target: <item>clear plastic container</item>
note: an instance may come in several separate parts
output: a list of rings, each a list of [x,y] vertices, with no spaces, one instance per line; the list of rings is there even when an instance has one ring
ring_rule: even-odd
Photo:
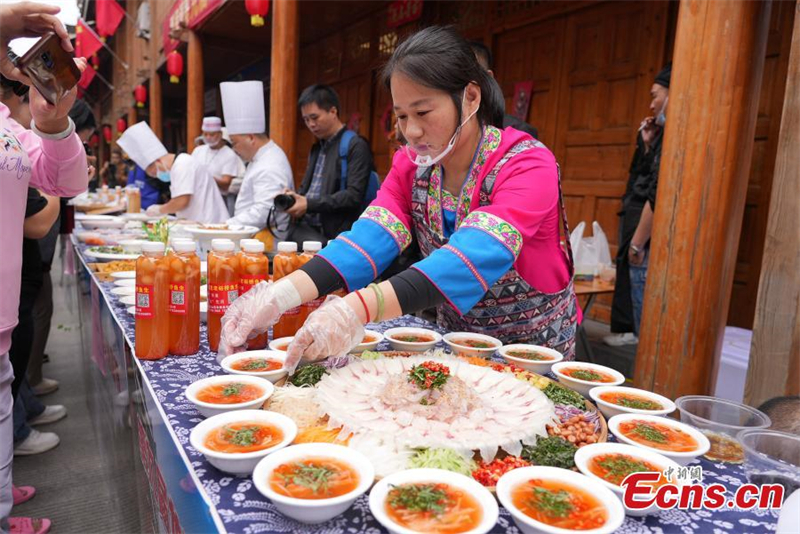
[[[135,331],[135,354],[139,359],[154,360],[163,358],[169,353],[169,260],[164,255],[165,247],[163,243],[155,242],[145,242],[142,246],[142,255],[136,260],[136,308]]]
[[[788,497],[792,493],[800,488],[800,436],[772,430],[750,429],[739,432],[737,438],[744,450],[745,456],[744,469],[750,482],[757,485],[768,484],[780,484],[784,486],[784,497]]]

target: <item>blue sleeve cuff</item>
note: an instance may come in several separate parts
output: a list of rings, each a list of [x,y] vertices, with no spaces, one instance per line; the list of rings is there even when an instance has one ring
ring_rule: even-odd
[[[448,244],[413,266],[423,274],[439,289],[448,301],[461,315],[465,314],[477,304],[496,281],[511,268],[515,260],[514,254],[500,241],[483,231],[473,228],[462,228],[454,233]]]
[[[379,276],[399,254],[400,250],[397,243],[388,230],[371,219],[361,218],[354,223],[351,230],[343,233],[329,243],[319,254],[334,267],[344,280],[348,292],[365,287]]]

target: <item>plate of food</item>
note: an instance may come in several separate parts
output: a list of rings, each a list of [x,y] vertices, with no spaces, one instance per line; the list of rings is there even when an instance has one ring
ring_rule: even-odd
[[[124,227],[126,223],[125,219],[119,217],[107,215],[86,215],[79,218],[76,215],[76,221],[80,223],[85,228],[88,230],[103,229],[113,228],[114,229],[120,229]]]
[[[126,252],[122,246],[94,246],[89,248],[83,253],[88,257],[101,261],[130,260],[134,260],[138,258],[140,254],[133,254]]]

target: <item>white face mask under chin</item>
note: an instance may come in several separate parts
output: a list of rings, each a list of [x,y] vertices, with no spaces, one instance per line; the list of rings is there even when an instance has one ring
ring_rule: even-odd
[[[456,143],[459,134],[463,126],[476,114],[480,107],[478,107],[457,127],[449,142],[443,151],[434,157],[427,155],[420,155],[412,152],[407,145],[404,150],[404,151],[409,160],[419,167],[427,168],[433,166],[447,156],[453,149]],[[465,99],[466,89],[462,98],[462,108]]]

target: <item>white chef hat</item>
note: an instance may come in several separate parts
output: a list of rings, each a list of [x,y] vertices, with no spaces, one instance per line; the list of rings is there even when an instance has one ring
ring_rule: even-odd
[[[128,128],[127,128],[118,140],[117,143],[141,169],[145,169],[151,164],[159,158],[167,154],[168,151],[151,129],[146,122],[140,122]]]
[[[211,116],[209,117],[204,117],[202,124],[202,132],[220,132],[222,128],[222,120],[218,117]]]
[[[233,135],[242,134],[258,134],[266,132],[266,126],[263,81],[245,81],[243,82],[224,82],[220,84],[223,109],[226,126],[229,134]]]

